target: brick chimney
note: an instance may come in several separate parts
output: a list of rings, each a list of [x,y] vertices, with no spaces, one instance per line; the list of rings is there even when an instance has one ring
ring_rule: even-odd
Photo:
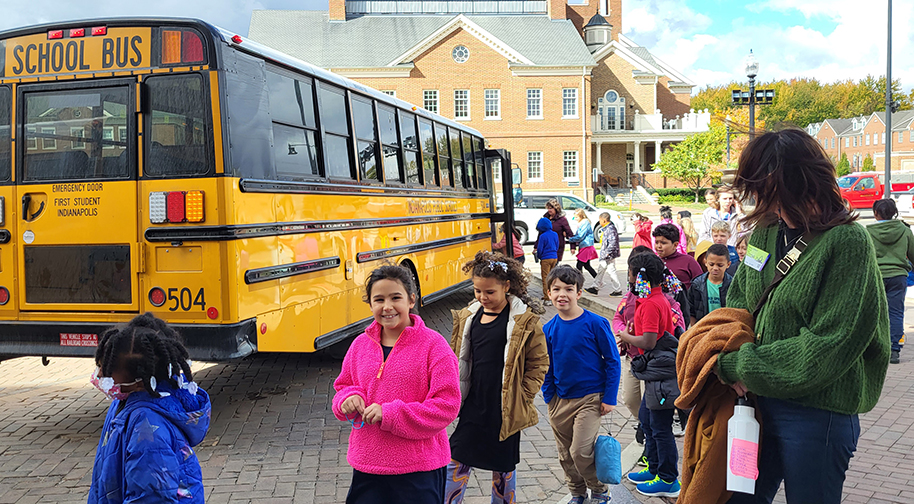
[[[329,0],[329,21],[345,21],[346,17],[345,0]]]
[[[566,0],[547,0],[547,13],[551,19],[566,19]]]

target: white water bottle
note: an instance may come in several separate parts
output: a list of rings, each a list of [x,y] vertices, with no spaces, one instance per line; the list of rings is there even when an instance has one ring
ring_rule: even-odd
[[[758,476],[759,424],[755,417],[755,409],[749,405],[749,401],[743,397],[739,397],[734,408],[734,413],[728,422],[727,479],[727,491],[754,494],[756,481]]]

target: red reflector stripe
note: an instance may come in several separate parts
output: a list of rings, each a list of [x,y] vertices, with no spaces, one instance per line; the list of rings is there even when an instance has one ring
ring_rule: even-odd
[[[84,28],[80,28],[78,29],[71,29],[69,32],[69,37],[72,38],[84,37],[85,35],[85,30]]]
[[[99,27],[93,27],[91,30],[91,35],[94,36],[101,36],[106,35],[107,31],[107,30],[106,26],[103,26]]]
[[[182,222],[185,220],[185,196],[183,191],[173,191],[166,194],[166,213],[168,221],[173,223]]]
[[[63,30],[50,30],[48,33],[48,39],[62,39],[63,37]]]

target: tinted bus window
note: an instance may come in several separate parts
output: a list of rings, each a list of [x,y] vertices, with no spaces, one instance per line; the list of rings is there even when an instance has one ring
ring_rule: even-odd
[[[412,184],[421,184],[419,170],[419,166],[422,161],[419,155],[419,143],[416,131],[415,116],[399,110],[401,143],[404,150],[404,156],[406,179],[407,183]]]
[[[400,164],[400,144],[398,140],[396,114],[394,109],[390,107],[379,105],[378,110],[380,139],[382,144],[382,153],[384,172],[384,178],[386,183],[403,183]]]
[[[325,133],[323,145],[326,170],[325,176],[339,178],[354,178],[351,163],[351,154],[345,91],[329,84],[321,83],[319,87],[320,93],[320,118]]]
[[[487,170],[485,164],[485,160],[484,147],[482,139],[477,137],[473,137],[476,165],[479,182],[479,188],[488,189],[488,182],[486,175]]]
[[[107,88],[25,93],[25,155],[23,161],[23,181],[33,181],[108,178],[126,178],[128,174],[128,156],[131,134],[135,134],[128,113],[128,86]]]
[[[420,139],[422,147],[422,155],[424,174],[424,179],[426,187],[434,187],[438,185],[438,179],[436,175],[435,164],[436,150],[432,127],[431,123],[419,118],[419,127]]]
[[[475,188],[479,186],[477,181],[476,170],[473,153],[473,144],[470,136],[465,134],[461,134],[462,145],[463,149],[465,167],[467,175],[468,185],[466,186]]]
[[[376,151],[377,145],[377,140],[373,105],[371,99],[353,96],[352,101],[353,118],[357,140],[357,148],[361,179],[371,181],[380,181],[380,171],[378,167]]]
[[[442,187],[448,187],[452,186],[451,179],[451,174],[449,148],[447,137],[447,128],[435,123],[435,134],[438,151],[439,167]]]
[[[146,115],[147,149],[143,171],[146,176],[179,176],[203,174],[208,173],[212,164],[208,153],[209,133],[209,124],[206,107],[207,99],[202,75],[184,75],[150,77],[144,81],[148,91],[149,111]]]
[[[266,88],[264,62],[253,57],[233,50],[224,50],[223,54],[226,66],[235,70],[224,72],[227,94],[225,99],[229,128],[229,141],[231,172],[236,177],[259,179],[271,179],[275,177],[275,171],[273,166],[272,137],[269,104],[269,95]]]
[[[9,88],[0,86],[0,181],[5,181],[10,180],[11,168],[11,92]]]
[[[300,81],[268,71],[267,78],[273,134],[273,153],[276,177],[282,180],[301,180],[320,176],[316,141],[317,135],[313,106],[314,102],[313,88],[309,80]]]
[[[472,187],[467,181],[462,160],[462,152],[460,140],[460,132],[452,128],[448,128],[450,143],[450,148],[452,161],[454,180],[454,185],[457,187]]]

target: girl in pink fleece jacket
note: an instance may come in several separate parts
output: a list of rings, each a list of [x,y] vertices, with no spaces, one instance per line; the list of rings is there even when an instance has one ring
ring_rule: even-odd
[[[410,271],[397,266],[384,266],[373,271],[368,279],[365,298],[371,308],[375,320],[352,344],[344,359],[341,372],[334,384],[333,414],[340,420],[353,422],[347,459],[354,470],[346,504],[400,503],[439,504],[444,501],[445,469],[451,458],[446,427],[457,418],[461,400],[456,356],[443,336],[427,327],[419,316],[411,313],[416,303],[416,291]]]

